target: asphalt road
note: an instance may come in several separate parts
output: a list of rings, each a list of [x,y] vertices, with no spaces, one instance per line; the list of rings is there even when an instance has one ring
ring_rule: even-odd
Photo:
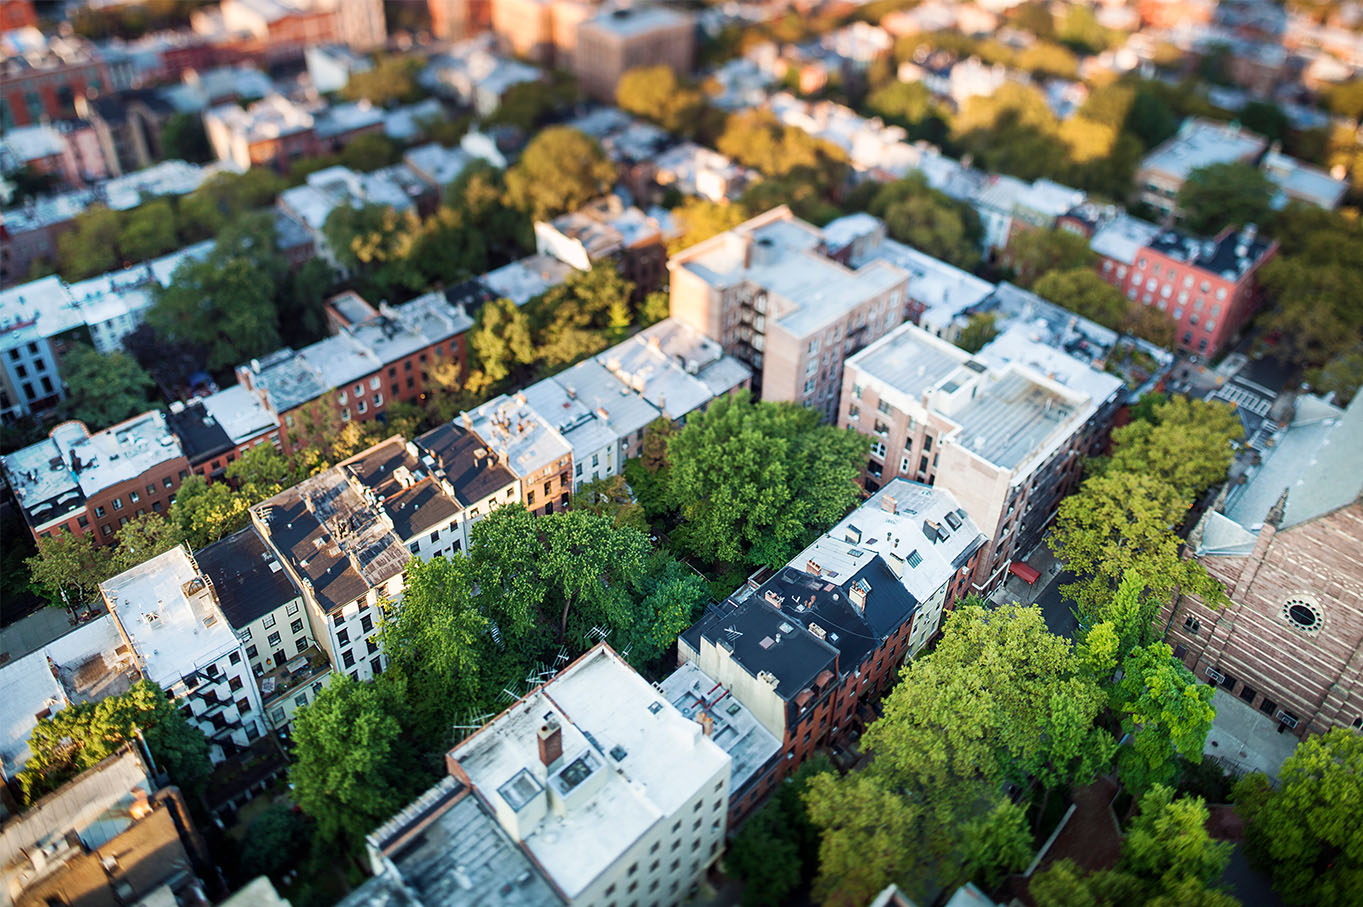
[[[1077,622],[1072,612],[1070,603],[1062,598],[1059,591],[1061,586],[1074,581],[1074,575],[1067,571],[1060,571],[1034,599],[1034,603],[1040,606],[1047,626],[1053,633],[1072,640],[1077,626]]]

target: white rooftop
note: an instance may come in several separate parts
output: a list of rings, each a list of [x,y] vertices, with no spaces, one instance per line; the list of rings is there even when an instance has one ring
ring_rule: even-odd
[[[522,306],[531,299],[564,282],[575,269],[550,255],[536,254],[498,268],[482,276],[480,281],[498,297],[511,299],[517,306]]]
[[[1090,246],[1093,251],[1100,255],[1128,265],[1134,264],[1139,251],[1153,240],[1162,231],[1159,226],[1121,212],[1097,229],[1090,240]]]
[[[683,716],[667,699],[606,647],[600,645],[453,750],[448,758],[458,763],[477,790],[553,882],[570,900],[580,894],[644,835],[699,794],[710,779],[727,768],[729,756],[702,732],[700,724]],[[537,733],[550,717],[561,726],[563,756],[546,768],[538,756]],[[531,823],[531,814],[545,798],[556,805]],[[527,827],[517,830],[517,814],[524,812]]]
[[[464,426],[475,432],[481,440],[491,448],[505,456],[507,466],[519,479],[536,472],[571,454],[571,447],[559,432],[534,411],[529,405],[523,393],[514,396],[502,395],[487,402],[473,411],[462,413]]]
[[[61,155],[65,149],[65,144],[60,133],[54,127],[47,125],[33,125],[8,129],[0,143],[0,148],[10,155],[21,164],[55,155]]]
[[[211,591],[183,546],[178,546],[100,584],[101,589],[119,626],[132,643],[149,679],[167,687],[175,684],[198,668],[216,660],[241,645],[236,635],[214,602]]]
[[[1270,150],[1265,156],[1262,163],[1263,172],[1280,190],[1280,196],[1274,201],[1275,207],[1283,207],[1291,198],[1310,202],[1328,210],[1338,207],[1348,187],[1347,180],[1335,178],[1323,170],[1308,165],[1276,150]]]
[[[314,117],[309,112],[280,95],[272,94],[244,109],[234,104],[224,104],[205,112],[206,119],[220,121],[228,131],[251,143],[270,140],[314,128]]]
[[[205,179],[208,171],[204,168],[181,160],[167,160],[148,168],[107,181],[102,187],[109,207],[118,210],[129,210],[143,203],[144,196],[185,195],[197,189]]]
[[[243,385],[235,384],[206,397],[202,401],[206,410],[217,422],[234,444],[240,444],[267,430],[277,427],[277,422],[258,397]]]
[[[686,718],[696,720],[702,712],[708,713],[714,722],[711,740],[731,758],[730,785],[731,796],[742,789],[781,749],[781,742],[728,690],[704,672],[695,662],[687,661],[660,683],[662,695]]]
[[[404,161],[416,172],[442,189],[455,180],[472,161],[472,155],[459,149],[446,148],[438,143],[430,143],[408,150],[404,156]]]
[[[1264,138],[1235,126],[1190,117],[1184,121],[1177,134],[1155,149],[1143,160],[1141,168],[1157,171],[1181,180],[1194,170],[1214,164],[1244,160],[1257,156],[1268,144]]]

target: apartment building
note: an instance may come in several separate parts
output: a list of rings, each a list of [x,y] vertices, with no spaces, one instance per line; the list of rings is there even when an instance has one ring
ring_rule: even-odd
[[[1363,448],[1363,397],[1356,397],[1345,411],[1317,397],[1301,396],[1289,424],[1276,432],[1244,482],[1228,484],[1188,538],[1192,555],[1223,585],[1231,602],[1223,609],[1213,611],[1193,596],[1182,596],[1159,616],[1159,625],[1175,654],[1202,680],[1220,687],[1279,723],[1279,730],[1302,736],[1339,727],[1363,728],[1363,571],[1357,553],[1363,545],[1363,474],[1358,467],[1358,451]]]
[[[1099,275],[1125,293],[1131,306],[1155,307],[1173,322],[1178,349],[1209,359],[1214,358],[1234,340],[1256,310],[1262,298],[1257,278],[1259,270],[1276,254],[1278,243],[1259,237],[1253,224],[1233,233],[1229,228],[1213,239],[1198,238],[1174,229],[1150,231],[1148,225],[1130,218],[1120,218],[1095,233],[1090,246],[1100,253]]]
[[[345,272],[329,244],[324,229],[327,218],[337,208],[347,206],[381,205],[401,212],[414,208],[421,190],[411,191],[403,183],[420,182],[418,174],[409,171],[410,181],[398,180],[389,168],[369,173],[354,171],[338,165],[322,169],[308,175],[304,183],[282,191],[276,202],[279,211],[307,232],[319,254],[335,270]],[[395,165],[407,170],[403,165]]]
[[[203,118],[206,133],[218,160],[231,163],[243,169],[255,166],[271,167],[286,172],[291,162],[300,158],[314,156],[320,153],[313,115],[280,95],[271,95],[245,108],[232,104],[221,105],[205,112]]]
[[[606,645],[599,644],[450,751],[445,759],[450,774],[473,794],[531,863],[539,875],[566,905],[649,903],[675,905],[689,898],[723,847],[729,803],[730,759],[710,736],[714,727],[686,717]],[[447,856],[458,862],[469,857],[456,851]]]
[[[100,94],[112,89],[112,80],[107,66],[91,43],[74,36],[39,37],[39,42],[25,48],[23,39],[36,32],[14,32],[17,46],[0,64],[0,130],[8,132],[17,128],[75,117],[74,98]]]
[[[244,56],[260,55],[273,62],[301,59],[307,47],[339,41],[357,50],[366,51],[380,48],[386,43],[387,33],[381,0],[223,0],[216,15],[197,15],[195,29],[207,32],[221,30]]]
[[[37,540],[61,531],[90,535],[96,546],[111,543],[118,528],[147,513],[164,513],[180,484],[189,474],[189,463],[162,413],[153,410],[93,434],[80,421],[68,421],[55,426],[46,439],[0,459],[29,529]]]
[[[557,431],[572,449],[572,488],[577,491],[583,484],[618,474],[627,459],[641,454],[644,428],[660,417],[680,424],[690,412],[703,409],[715,398],[749,384],[752,372],[740,362],[724,353],[716,342],[670,317],[636,334],[632,338],[554,376],[527,387],[523,392],[528,406]]]
[[[975,357],[916,326],[907,324],[848,360],[837,424],[872,436],[873,444],[863,479],[870,491],[897,477],[910,478],[950,492],[989,539],[970,580],[975,590],[991,590],[1015,560],[1021,559],[1038,544],[1061,499],[1080,482],[1084,457],[1102,449],[1117,406],[1125,399],[1122,381],[1014,331],[1006,331],[996,349],[988,347]]]
[[[666,65],[680,76],[687,76],[693,68],[697,26],[693,16],[676,8],[657,5],[626,6],[606,10],[578,24],[573,66],[579,85],[588,95],[609,103],[614,101],[617,82],[626,71],[642,66]]]
[[[260,694],[242,642],[223,616],[214,586],[185,546],[178,546],[100,584],[101,595],[144,677],[160,685],[179,705],[186,718],[209,738],[211,759],[216,763],[243,749],[265,732]]]
[[[476,524],[499,507],[522,501],[522,492],[519,480],[476,435],[454,422],[448,422],[414,439],[408,448],[428,472],[440,480],[442,488],[463,507],[457,524],[458,528],[447,553],[468,552]],[[423,555],[419,545],[414,554]],[[427,547],[434,553],[433,544]]]
[[[523,494],[522,503],[538,516],[565,509],[573,486],[572,446],[554,426],[532,408],[524,391],[511,395],[501,395],[485,403],[473,411],[461,413],[460,422],[464,429],[475,434],[489,452],[517,478]]]
[[[622,276],[634,285],[634,298],[640,299],[659,287],[666,279],[667,241],[677,232],[670,219],[660,209],[651,214],[633,206],[625,206],[618,196],[610,195],[594,202],[577,211],[565,214],[548,221],[536,221],[534,227],[537,254],[550,255],[581,271],[589,271],[594,264],[604,261],[614,262]]]
[[[781,745],[774,771],[760,772],[736,797],[735,814],[747,813],[821,746],[837,740],[868,718],[858,708],[882,693],[907,656],[917,603],[882,555],[831,540],[818,551],[822,561],[789,564],[777,571],[762,570],[680,636],[678,643],[678,663],[692,662],[717,685],[706,692],[706,703],[719,704],[721,688],[747,708]]]
[[[287,732],[298,709],[315,700],[331,676],[331,665],[315,641],[301,592],[254,526],[249,526],[196,552],[195,559],[214,590],[221,612],[244,647],[244,654],[260,691],[263,719],[277,732]]]
[[[430,379],[430,370],[438,361],[455,363],[461,371],[466,360],[465,333],[473,323],[462,307],[451,303],[440,293],[430,293],[396,306],[381,303],[377,311],[355,296],[349,297],[364,304],[349,307],[362,319],[344,326],[337,334],[299,350],[284,349],[236,367],[237,380],[275,416],[286,452],[305,444],[318,429],[354,419],[364,422],[381,416],[392,400],[415,401],[425,395]]]
[[[490,20],[499,48],[510,55],[549,67],[568,68],[573,64],[579,23],[593,15],[598,6],[591,0],[491,0]]]
[[[253,447],[268,443],[282,450],[279,422],[258,397],[238,383],[205,397],[196,397],[188,402],[173,400],[165,417],[171,430],[179,440],[193,472],[211,480],[223,478],[228,466]]]
[[[492,25],[492,0],[427,0],[432,33],[438,39],[448,41],[461,41],[473,37],[490,29]]]
[[[1150,152],[1142,161],[1135,175],[1141,202],[1165,214],[1179,215],[1176,198],[1184,182],[1192,171],[1215,164],[1240,162],[1254,164],[1267,148],[1267,140],[1236,125],[1219,123],[1195,117],[1189,117],[1183,121],[1177,134]]]
[[[988,251],[1004,253],[1015,234],[1030,229],[1052,229],[1058,218],[1085,201],[1085,193],[1045,179],[1039,179],[1030,183],[1005,175],[992,175],[972,202],[980,217],[984,232],[983,244]]]
[[[701,332],[754,370],[753,386],[763,399],[798,402],[822,411],[830,420],[836,415],[844,360],[904,322],[908,273],[894,265],[876,260],[853,269],[829,257],[822,231],[798,219],[783,205],[677,254],[669,260],[671,316]]]

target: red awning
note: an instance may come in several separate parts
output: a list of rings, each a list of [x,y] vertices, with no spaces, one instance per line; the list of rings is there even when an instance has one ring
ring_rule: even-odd
[[[1040,576],[1039,572],[1035,569],[1023,562],[1015,561],[1009,565],[1009,572],[1021,578],[1029,584],[1034,584]]]

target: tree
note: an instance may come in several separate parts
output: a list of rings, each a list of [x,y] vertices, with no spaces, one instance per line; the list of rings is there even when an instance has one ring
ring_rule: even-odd
[[[272,204],[275,198],[285,187],[284,180],[274,171],[264,168],[253,168],[239,174],[228,171],[216,173],[191,193],[180,200],[178,207],[179,223],[183,240],[192,241],[216,236],[223,227],[243,213]]]
[[[1106,468],[1117,471],[1146,472],[1162,479],[1175,489],[1184,500],[1193,501],[1210,487],[1225,480],[1234,455],[1234,442],[1243,437],[1243,424],[1229,405],[1218,401],[1206,401],[1174,396],[1155,406],[1150,420],[1136,420],[1115,430],[1112,436],[1114,452]]]
[[[1106,327],[1117,329],[1124,320],[1127,310],[1127,301],[1124,295],[1090,268],[1082,267],[1076,269],[1050,271],[1037,280],[1033,288],[1036,294],[1070,311]]]
[[[719,203],[698,197],[688,197],[671,213],[681,232],[668,243],[669,251],[674,253],[695,245],[741,224],[750,216],[748,210],[738,202]]]
[[[401,148],[394,140],[381,133],[366,133],[353,138],[342,147],[337,155],[340,165],[359,171],[369,172],[398,162],[402,155]]]
[[[185,260],[176,269],[168,286],[158,290],[146,318],[155,330],[176,340],[205,348],[207,368],[220,371],[277,348],[280,341],[275,297],[288,266],[275,249],[273,215],[263,212],[240,216],[221,232],[214,250],[203,261]]]
[[[1326,92],[1326,99],[1330,110],[1337,115],[1349,118],[1356,121],[1363,119],[1363,79],[1356,79],[1333,86]]]
[[[544,129],[533,138],[518,162],[506,173],[507,201],[537,220],[544,220],[579,208],[608,189],[615,179],[615,168],[595,141],[575,129],[560,126]]]
[[[98,583],[108,576],[110,552],[107,548],[96,547],[91,533],[74,534],[62,528],[49,536],[37,539],[37,554],[25,560],[32,582],[52,606],[69,608],[74,614],[77,607],[94,599],[98,594]]]
[[[912,131],[919,129],[930,119],[940,122],[939,109],[925,85],[920,82],[903,82],[896,80],[887,83],[869,94],[865,103],[869,110],[886,121],[894,123]]]
[[[1121,325],[1122,332],[1141,338],[1154,344],[1166,348],[1172,346],[1176,336],[1176,324],[1166,313],[1152,306],[1146,305],[1129,305]]]
[[[1055,527],[1046,541],[1051,550],[1078,578],[1062,587],[1062,593],[1075,603],[1083,623],[1098,620],[1127,571],[1134,571],[1148,582],[1146,593],[1152,601],[1167,603],[1176,589],[1199,597],[1212,608],[1225,602],[1225,592],[1197,561],[1179,557],[1181,542],[1174,531],[1189,506],[1176,489],[1156,475],[1110,470],[1085,480],[1079,491],[1061,502]]]
[[[150,377],[130,355],[118,350],[103,355],[84,343],[74,343],[63,357],[61,364],[62,379],[69,390],[61,409],[68,417],[82,421],[94,432],[146,411],[149,402],[148,393],[155,385]]]
[[[161,131],[161,147],[166,158],[183,160],[192,163],[205,163],[212,159],[212,150],[208,140],[200,117],[185,113],[176,113],[168,117]]]
[[[249,867],[252,873],[264,874],[277,879],[305,854],[311,832],[308,821],[297,811],[281,801],[275,801],[254,817],[247,828],[242,845],[240,862],[243,867]]]
[[[565,281],[532,300],[525,307],[534,328],[536,358],[542,361],[542,371],[554,371],[601,351],[610,341],[620,339],[622,323],[627,326],[631,320],[629,302],[635,286],[622,277],[613,262],[597,262],[588,272],[573,271]]]
[[[202,733],[191,724],[157,684],[143,679],[124,694],[67,706],[53,715],[39,720],[28,741],[32,756],[17,777],[28,805],[84,770],[95,765],[135,739],[140,730],[158,767],[169,774],[173,782],[194,795],[210,775],[209,746]]]
[[[1123,715],[1123,729],[1132,736],[1130,743],[1118,752],[1118,769],[1124,785],[1133,792],[1148,791],[1153,785],[1171,783],[1177,771],[1176,756],[1200,764],[1205,741],[1215,715],[1211,702],[1214,692],[1212,687],[1198,683],[1190,671],[1174,658],[1170,647],[1160,641],[1135,650],[1123,662],[1123,677],[1113,690],[1113,702]]]
[[[1177,131],[1179,123],[1169,104],[1157,93],[1154,85],[1137,89],[1124,124],[1124,130],[1136,136],[1147,149],[1156,147],[1174,135]]]
[[[153,511],[134,518],[117,530],[115,538],[117,543],[113,550],[107,572],[103,578],[119,574],[177,546],[184,540],[179,525],[159,513]]]
[[[1290,903],[1313,904],[1359,903],[1363,898],[1363,824],[1357,820],[1363,812],[1363,737],[1346,728],[1337,727],[1322,735],[1311,736],[1302,741],[1281,767],[1277,789],[1261,774],[1250,775],[1238,782],[1232,795],[1246,823],[1246,849],[1252,863],[1271,875],[1274,890]]]
[[[577,103],[579,96],[575,80],[570,76],[555,71],[547,80],[531,80],[513,85],[503,93],[498,108],[490,119],[491,124],[512,126],[524,132],[529,133],[545,125],[557,112],[567,109]]]
[[[70,229],[62,233],[57,239],[59,270],[67,281],[74,281],[110,271],[119,265],[119,241],[124,219],[119,213],[99,205],[88,208],[76,216]]]
[[[494,385],[506,379],[516,367],[534,361],[535,353],[528,316],[510,299],[501,298],[485,303],[479,312],[469,338],[472,364],[482,372],[488,383]]]
[[[184,480],[176,492],[176,497],[167,516],[177,526],[186,543],[195,550],[210,544],[243,527],[249,522],[248,508],[251,503],[235,492],[228,484],[220,482],[209,483],[200,475],[191,475]]]
[[[409,56],[386,55],[378,58],[372,68],[366,71],[351,73],[348,82],[341,90],[341,96],[350,101],[367,100],[378,107],[417,101],[424,94],[415,80],[423,65],[419,59]]]
[[[1238,118],[1243,127],[1267,138],[1272,142],[1280,142],[1289,135],[1290,121],[1281,108],[1270,101],[1252,100],[1239,111]]]
[[[813,137],[800,128],[783,124],[768,110],[750,110],[730,115],[717,144],[718,151],[770,177],[781,177],[793,175],[809,176],[819,180],[822,185],[841,182],[847,156],[840,149],[830,143]]]
[[[417,250],[420,243],[422,223],[416,211],[412,207],[401,212],[390,206],[371,203],[359,206],[341,205],[331,211],[324,222],[323,233],[338,262],[345,269],[362,271],[376,294],[392,294],[401,290],[418,291],[425,289],[426,279],[418,262]]]
[[[569,508],[575,510],[584,510],[598,515],[609,516],[617,527],[629,527],[645,533],[649,528],[642,506],[635,499],[623,474],[617,474],[606,478],[586,483],[570,497]]]
[[[1038,42],[1020,53],[1016,62],[1017,68],[1042,77],[1049,76],[1064,79],[1076,79],[1078,74],[1078,61],[1074,53],[1063,46],[1046,42]]]
[[[966,326],[962,329],[955,342],[959,348],[969,353],[976,353],[996,337],[998,333],[996,326],[996,315],[991,312],[979,312],[969,316]]]
[[[975,211],[929,186],[922,173],[914,172],[903,179],[886,185],[877,192],[869,207],[870,212],[884,219],[887,231],[893,238],[962,268],[973,268],[979,261],[979,242],[982,235],[982,225]]]
[[[1177,203],[1182,212],[1182,224],[1195,233],[1210,235],[1218,233],[1224,228],[1264,223],[1270,212],[1270,202],[1277,190],[1266,176],[1250,164],[1234,162],[1208,165],[1190,172],[1178,192]]]
[[[317,822],[319,834],[326,841],[359,848],[366,834],[400,810],[428,778],[419,769],[414,752],[404,738],[399,717],[403,705],[394,681],[366,685],[337,672],[314,701],[297,712],[294,724],[296,759],[288,774],[299,806]]]
[[[743,904],[747,907],[774,907],[788,902],[789,896],[808,876],[817,859],[818,835],[810,821],[805,799],[813,778],[833,771],[827,756],[816,754],[775,790],[767,801],[753,813],[734,837],[724,855],[725,869],[744,881]]]
[[[162,255],[178,248],[175,213],[170,201],[164,197],[143,202],[129,212],[118,240],[118,245],[124,259],[131,261],[142,261]]]
[[[621,109],[657,123],[670,132],[693,138],[701,126],[701,120],[706,108],[705,94],[698,88],[679,78],[669,65],[660,64],[627,70],[621,77],[616,88],[616,101]]]
[[[1334,356],[1319,369],[1312,371],[1308,376],[1316,390],[1321,393],[1334,393],[1342,405],[1348,405],[1363,383],[1363,345],[1359,345]]]
[[[1097,257],[1083,236],[1069,231],[1057,230],[1027,229],[1010,239],[1005,256],[1015,272],[1015,283],[1030,289],[1042,277],[1054,271],[1074,271],[1091,268]]]
[[[962,830],[963,871],[965,875],[988,890],[996,888],[1008,874],[1024,870],[1032,859],[1034,851],[1025,811],[1011,801],[1001,800],[993,809],[966,822]]]
[[[746,391],[716,399],[706,411],[689,416],[686,426],[668,442],[669,477],[668,500],[686,520],[673,536],[681,546],[710,561],[739,562],[780,568],[807,540],[840,519],[858,499],[857,478],[868,441],[854,432],[823,425],[817,411],[787,403],[753,402]]]

